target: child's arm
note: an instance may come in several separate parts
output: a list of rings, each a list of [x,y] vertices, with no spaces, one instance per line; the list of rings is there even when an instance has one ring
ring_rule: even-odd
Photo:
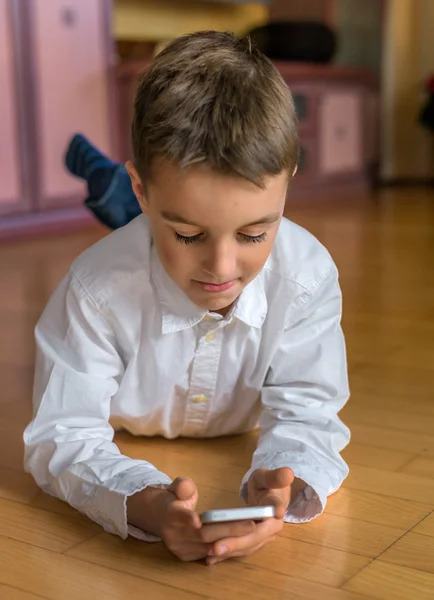
[[[72,274],[64,279],[52,297],[36,329],[37,355],[34,391],[34,418],[25,431],[25,466],[43,490],[67,502],[103,526],[106,531],[126,537],[128,533],[126,514],[126,498],[147,486],[159,487],[171,484],[171,479],[145,460],[134,460],[122,455],[113,441],[114,432],[109,423],[111,399],[118,389],[124,370],[124,365],[117,349],[112,328],[101,310],[94,302],[78,279]]]
[[[253,523],[227,523],[202,526],[196,508],[197,490],[192,480],[178,480],[173,481],[145,460],[134,460],[122,455],[113,441],[114,433],[109,423],[111,398],[117,391],[124,372],[124,367],[110,323],[75,276],[71,275],[62,282],[51,299],[36,329],[37,357],[34,393],[34,418],[25,431],[25,466],[43,490],[65,501],[103,526],[106,531],[127,537],[128,533],[145,540],[154,541],[162,538],[167,547],[182,560],[193,560],[206,557],[216,541],[223,537],[233,541],[251,533],[255,527]]]
[[[253,472],[258,468],[273,469],[281,467],[289,467],[295,475],[295,484],[300,490],[295,498],[291,498],[285,516],[286,521],[300,522],[310,520],[322,512],[326,503],[327,496],[336,491],[348,473],[348,468],[339,453],[348,444],[350,436],[348,428],[339,420],[338,413],[349,397],[345,344],[340,325],[341,313],[341,294],[334,265],[329,274],[319,285],[316,291],[287,324],[283,339],[273,359],[262,393],[263,412],[261,418],[261,430],[259,443],[253,457],[251,468],[244,478],[241,490],[245,500],[249,502],[247,483]]]

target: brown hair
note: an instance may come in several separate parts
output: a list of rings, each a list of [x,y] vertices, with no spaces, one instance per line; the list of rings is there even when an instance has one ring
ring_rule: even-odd
[[[205,31],[176,38],[160,53],[142,77],[137,91],[132,129],[132,141],[135,164],[144,184],[150,177],[153,160],[160,158],[173,162],[184,168],[197,164],[203,164],[218,172],[242,177],[262,187],[264,176],[278,174],[285,170],[291,175],[297,163],[298,151],[297,121],[291,94],[283,79],[271,61],[252,46],[249,38],[239,39],[228,33]]]

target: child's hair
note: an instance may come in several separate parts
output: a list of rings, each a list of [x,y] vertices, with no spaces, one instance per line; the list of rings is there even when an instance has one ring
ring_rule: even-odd
[[[153,161],[160,158],[175,163],[181,168],[202,164],[219,173],[238,176],[263,187],[265,175],[278,175],[286,169],[291,176],[298,159],[297,119],[291,94],[283,79],[271,61],[253,47],[249,38],[239,39],[228,33],[205,31],[176,38],[160,53],[142,77],[137,91],[132,129],[132,142],[135,165],[144,184],[150,178]]]

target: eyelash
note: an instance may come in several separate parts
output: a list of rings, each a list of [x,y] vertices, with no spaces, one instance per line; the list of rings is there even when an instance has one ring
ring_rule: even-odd
[[[250,236],[245,234],[239,233],[238,235],[242,242],[243,243],[260,243],[266,241],[267,237],[267,233],[265,232],[257,236]],[[178,241],[185,244],[185,245],[189,245],[198,242],[202,239],[203,234],[198,234],[194,236],[183,236],[175,231],[175,236]]]

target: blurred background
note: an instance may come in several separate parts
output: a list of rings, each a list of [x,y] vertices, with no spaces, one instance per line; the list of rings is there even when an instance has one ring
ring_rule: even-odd
[[[381,600],[432,599],[434,587],[434,255],[434,0],[0,0],[0,521],[0,598],[7,600],[77,600],[144,598],[152,579],[175,585],[153,595],[166,598],[212,597],[216,600],[249,596],[269,600],[287,598],[366,598]],[[64,167],[64,154],[71,136],[79,131],[116,161],[130,159],[130,127],[137,77],[174,35],[204,29],[229,30],[250,37],[274,62],[292,90],[298,114],[301,148],[298,171],[287,197],[286,216],[310,230],[327,247],[338,265],[344,300],[343,324],[346,337],[352,398],[341,414],[352,433],[352,442],[342,453],[351,471],[341,490],[330,499],[324,515],[312,524],[291,526],[269,551],[230,567],[234,584],[224,588],[225,577],[176,567],[162,548],[98,535],[101,545],[80,548],[75,558],[66,554],[100,531],[69,507],[39,491],[31,477],[24,473],[22,432],[30,419],[34,364],[34,327],[51,293],[76,256],[109,232],[84,205],[86,187]],[[227,507],[238,499],[237,488],[256,442],[255,433],[247,437],[196,442],[192,440],[133,440],[124,433],[114,437],[122,452],[155,461],[158,467],[172,476],[187,475],[196,479],[207,507]],[[176,588],[190,590],[183,595],[173,595]]]
[[[430,183],[434,178],[433,109],[422,117],[434,90],[434,81],[428,82],[434,70],[434,46],[432,42],[433,0],[268,0],[249,2],[242,0],[0,0],[0,239],[80,226],[89,221],[90,215],[81,207],[85,188],[63,167],[63,153],[72,134],[79,130],[113,158],[124,161],[130,157],[129,130],[136,78],[168,40],[179,34],[209,28],[251,34],[257,45],[274,60],[293,92],[300,120],[301,150],[299,172],[292,190],[292,199],[330,191],[334,194],[365,188],[375,184]]]

